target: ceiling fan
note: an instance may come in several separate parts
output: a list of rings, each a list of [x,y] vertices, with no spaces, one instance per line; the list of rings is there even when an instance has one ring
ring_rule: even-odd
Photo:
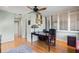
[[[38,11],[41,11],[46,10],[46,7],[40,9],[36,6],[32,7],[34,8],[27,6],[27,8],[31,9],[29,10],[34,10],[28,13],[29,14],[34,12],[41,15],[42,14]]]

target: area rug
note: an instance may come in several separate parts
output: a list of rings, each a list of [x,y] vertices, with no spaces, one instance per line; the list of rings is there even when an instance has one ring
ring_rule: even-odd
[[[25,45],[22,45],[16,48],[13,48],[8,50],[7,53],[32,53],[32,49],[29,47]]]

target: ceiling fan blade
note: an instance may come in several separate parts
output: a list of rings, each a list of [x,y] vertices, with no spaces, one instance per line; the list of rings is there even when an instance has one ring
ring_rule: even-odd
[[[46,9],[46,8],[42,8],[37,11],[47,10]]]
[[[26,14],[30,14],[35,12],[33,11],[29,12]]]
[[[43,15],[39,12],[36,13],[41,15]]]
[[[33,9],[31,7],[27,6],[27,8],[31,9],[32,11]]]

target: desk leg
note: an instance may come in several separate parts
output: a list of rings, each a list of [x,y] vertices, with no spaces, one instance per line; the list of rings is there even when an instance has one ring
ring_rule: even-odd
[[[48,52],[50,52],[50,39],[48,39]]]
[[[56,36],[54,36],[54,46],[56,46]]]
[[[50,52],[50,44],[48,47],[48,52]]]

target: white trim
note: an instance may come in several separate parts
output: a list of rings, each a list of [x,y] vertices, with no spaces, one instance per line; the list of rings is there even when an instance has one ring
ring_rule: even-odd
[[[68,22],[68,31],[70,31],[70,12],[68,12],[68,20],[67,18]]]
[[[59,30],[60,25],[59,18],[59,14],[57,14],[57,30]]]
[[[79,31],[73,31],[61,30],[56,30],[59,32],[67,32],[78,33],[79,35]]]

